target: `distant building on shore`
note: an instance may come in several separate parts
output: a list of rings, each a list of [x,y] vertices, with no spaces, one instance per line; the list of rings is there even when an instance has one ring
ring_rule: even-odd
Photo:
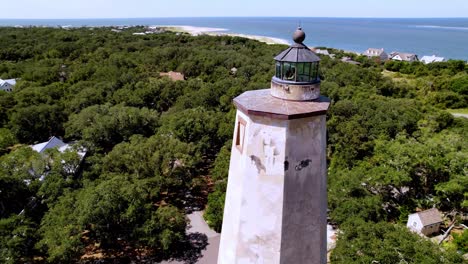
[[[348,57],[344,57],[340,60],[343,62],[355,65],[359,65],[362,63],[352,60],[352,58]]]
[[[370,58],[373,57],[378,57],[383,61],[388,60],[389,58],[388,54],[385,52],[383,48],[379,49],[374,48],[370,48],[368,49],[361,55],[366,56]]]
[[[411,62],[418,61],[418,58],[416,54],[399,52],[392,52],[391,54],[390,52],[390,57],[392,60],[399,61],[404,61]]]
[[[313,49],[313,51],[317,54],[325,55],[329,56],[330,54],[327,49]]]
[[[434,55],[430,56],[423,56],[420,61],[426,64],[432,63],[435,62],[444,62],[445,60],[445,58],[443,57],[438,57]]]
[[[327,57],[334,58],[335,56],[335,54],[328,53],[330,52],[326,49],[310,49],[313,51],[317,54],[324,55],[329,56]]]
[[[14,87],[16,84],[16,79],[10,79],[4,80],[0,79],[0,90],[2,90],[6,92],[12,92]]]
[[[431,208],[431,209],[411,214],[408,217],[407,227],[413,231],[427,236],[439,232],[440,226],[443,222],[440,212],[435,208]]]

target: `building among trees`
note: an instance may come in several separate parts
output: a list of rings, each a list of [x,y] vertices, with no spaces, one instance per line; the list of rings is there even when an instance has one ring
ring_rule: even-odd
[[[370,58],[373,57],[378,57],[383,61],[387,60],[389,57],[387,53],[385,52],[383,48],[379,49],[374,48],[370,48],[368,49],[361,55],[366,56]]]
[[[443,57],[438,57],[434,55],[430,56],[423,56],[420,61],[426,64],[432,63],[435,62],[441,62],[445,61],[445,58]]]
[[[68,174],[74,174],[78,171],[80,164],[84,158],[87,152],[87,151],[84,147],[78,148],[74,148],[72,144],[68,144],[64,142],[58,138],[53,135],[47,142],[43,142],[38,144],[32,145],[32,149],[41,154],[46,154],[48,149],[56,149],[62,154],[68,151],[73,154],[72,155],[76,157],[76,162],[71,162],[62,160],[63,168]],[[46,175],[43,175],[42,179]]]
[[[418,233],[423,234],[427,236],[438,232],[443,221],[440,212],[435,208],[423,211],[412,214],[409,215],[407,225],[409,229]]]
[[[4,80],[0,79],[0,90],[2,90],[8,92],[12,92],[14,87],[16,84],[16,79],[8,79]]]
[[[162,72],[161,71],[160,76],[166,76],[172,80],[174,81],[185,80],[185,75],[179,72],[170,71],[168,72]]]
[[[390,58],[393,60],[400,61],[405,61],[409,62],[418,61],[418,57],[416,54],[399,52],[393,52],[390,54]]]

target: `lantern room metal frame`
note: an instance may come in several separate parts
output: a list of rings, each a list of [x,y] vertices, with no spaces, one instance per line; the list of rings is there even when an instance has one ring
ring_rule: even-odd
[[[295,43],[275,57],[275,72],[274,81],[285,83],[301,83],[308,84],[320,82],[319,73],[319,66],[320,58],[304,44],[302,43],[305,38],[305,33],[299,27],[294,34],[293,39]]]

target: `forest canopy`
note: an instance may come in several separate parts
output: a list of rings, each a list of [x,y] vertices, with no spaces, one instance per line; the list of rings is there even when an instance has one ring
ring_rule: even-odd
[[[274,72],[274,56],[287,47],[282,45],[269,45],[245,38],[222,36],[193,36],[167,32],[138,36],[131,33],[142,31],[144,27],[132,27],[117,33],[107,28],[0,28],[0,79],[17,78],[17,84],[12,93],[0,92],[0,263],[40,261],[50,263],[85,262],[84,257],[100,251],[105,259],[129,258],[139,259],[168,258],[187,242],[185,216],[195,205],[205,207],[205,219],[218,232],[221,228],[235,110],[231,100],[244,91],[268,88]],[[436,207],[445,212],[468,213],[468,169],[467,120],[454,117],[444,109],[468,107],[468,66],[464,63],[453,61],[427,65],[388,62],[382,65],[366,58],[355,58],[363,64],[353,65],[323,56],[320,66],[322,94],[331,98],[332,104],[327,119],[328,195],[331,221],[343,230],[331,260],[337,263],[366,263],[372,260],[388,263],[391,258],[381,252],[390,248],[400,252],[407,263],[423,263],[430,258],[462,263],[461,257],[452,250],[443,250],[402,229],[407,215],[415,210]],[[40,154],[32,150],[29,145],[47,141],[52,135],[87,148],[87,154],[76,173],[71,173],[66,167],[76,165],[78,157],[71,152],[50,151]],[[183,73],[185,80],[174,81],[159,74],[171,71]],[[374,241],[376,232],[383,241]]]

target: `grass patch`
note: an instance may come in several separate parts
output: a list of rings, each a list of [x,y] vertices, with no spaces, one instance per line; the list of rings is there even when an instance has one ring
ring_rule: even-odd
[[[468,114],[468,108],[463,108],[459,109],[447,109],[447,111],[453,114],[453,113],[460,114]]]
[[[399,82],[403,81],[410,82],[414,81],[414,76],[409,75],[400,73],[398,72],[394,72],[386,70],[383,70],[382,73],[383,76],[391,78],[394,81]]]

